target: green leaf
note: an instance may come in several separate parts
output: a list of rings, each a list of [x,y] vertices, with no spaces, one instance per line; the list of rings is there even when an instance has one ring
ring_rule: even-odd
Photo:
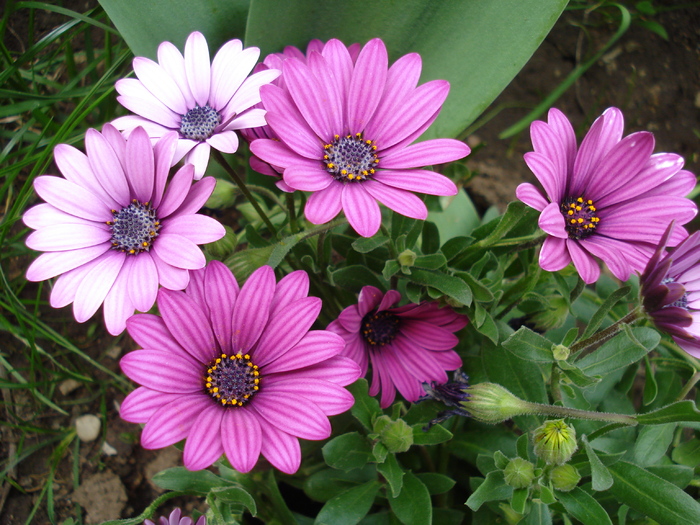
[[[497,470],[488,473],[484,481],[470,496],[465,503],[472,511],[477,511],[485,502],[505,500],[511,497],[514,488],[505,483],[503,471]]]
[[[413,268],[411,275],[406,277],[411,281],[417,284],[434,288],[446,295],[465,305],[471,304],[472,300],[472,294],[471,290],[463,280],[456,277],[435,271]]]
[[[627,295],[628,295],[631,288],[629,286],[625,286],[614,291],[603,303],[593,315],[589,323],[581,337],[582,340],[587,338],[594,334],[610,311],[617,303]]]
[[[382,275],[385,280],[389,281],[391,277],[400,271],[401,267],[399,263],[394,259],[390,259],[385,262],[385,265],[382,271]]]
[[[368,391],[368,385],[367,380],[362,378],[346,388],[354,395],[355,402],[351,410],[352,415],[359,420],[366,429],[373,430],[373,423],[375,418],[383,413],[376,398],[369,396]]]
[[[545,504],[537,502],[533,502],[529,513],[521,523],[524,525],[551,525],[552,519],[549,507]]]
[[[694,472],[693,468],[681,465],[655,465],[647,467],[648,471],[662,478],[680,488],[683,489],[688,486],[694,477]]]
[[[237,0],[197,2],[186,0],[152,0],[140,3],[137,9],[132,1],[124,0],[100,0],[100,3],[135,55],[146,56],[156,60],[156,51],[159,44],[164,41],[170,41],[183,51],[186,37],[194,30],[200,31],[207,37],[211,56],[226,41],[232,38],[242,38],[246,27],[249,0]]]
[[[597,455],[589,443],[586,435],[582,435],[581,439],[590,465],[592,478],[592,488],[596,491],[604,491],[609,489],[613,483],[613,477]]]
[[[424,425],[421,424],[413,426],[413,443],[417,445],[436,445],[450,440],[453,436],[453,434],[442,426],[438,424],[434,425],[427,431],[422,430]]]
[[[700,463],[700,440],[694,438],[689,441],[681,444],[674,448],[671,457],[674,462],[693,468],[697,467]]]
[[[658,393],[658,385],[656,381],[655,375],[648,356],[645,356],[645,383],[643,393],[643,403],[645,406],[651,404],[655,400]]]
[[[442,494],[447,492],[452,489],[456,482],[451,478],[442,474],[430,472],[429,472],[415,474],[426,487],[430,495]]]
[[[643,414],[638,414],[636,417],[639,424],[646,425],[656,425],[677,422],[700,422],[700,412],[696,407],[694,402],[690,400],[686,400],[673,403],[659,409]]]
[[[414,263],[414,267],[427,269],[431,269],[435,270],[446,266],[447,261],[444,255],[440,253],[435,253],[428,255],[423,255],[417,256]]]
[[[640,431],[634,446],[633,453],[633,457],[637,465],[644,467],[654,464],[662,458],[666,453],[673,440],[676,424],[674,423],[668,423],[659,425],[643,427]]]
[[[153,476],[152,481],[160,487],[168,490],[194,492],[200,494],[206,494],[216,487],[223,487],[231,484],[222,478],[207,470],[191,471],[183,467],[174,467],[159,472]]]
[[[434,222],[427,220],[423,223],[421,249],[424,254],[434,254],[440,249],[440,234],[438,228]]]
[[[391,490],[391,497],[397,497],[400,493],[402,489],[403,483],[404,472],[397,460],[395,454],[389,454],[384,462],[377,465],[377,471],[386,479],[390,486]]]
[[[280,51],[287,45],[295,45],[303,49],[312,38],[324,39],[337,38],[347,44],[365,41],[380,36],[387,45],[392,60],[410,52],[420,53],[423,59],[422,80],[444,79],[450,82],[451,92],[438,118],[423,138],[455,137],[479,116],[520,70],[540,44],[566,5],[566,0],[504,0],[497,2],[436,2],[429,0],[405,0],[401,2],[375,2],[368,16],[366,4],[358,2],[302,0],[280,3],[275,0],[251,0],[245,44],[260,46],[263,54]]]
[[[481,302],[492,302],[494,299],[494,295],[486,286],[476,279],[468,272],[456,272],[455,276],[463,279],[470,288],[475,300]]]
[[[473,326],[477,331],[490,339],[493,344],[498,344],[499,336],[498,326],[491,315],[484,307],[477,303],[474,303],[474,322]]]
[[[324,502],[339,494],[368,481],[377,479],[376,469],[374,464],[368,464],[363,468],[346,472],[330,468],[326,468],[307,477],[303,486],[304,490],[309,497],[314,500]]]
[[[323,446],[322,450],[324,458],[327,464],[333,468],[347,471],[363,467],[368,462],[373,460],[372,449],[371,445],[367,438],[361,435],[357,432],[351,432],[334,438]]]
[[[599,348],[576,362],[581,371],[589,376],[604,375],[629,365],[638,361],[657,346],[660,341],[660,333],[651,328],[645,327],[630,328],[624,324],[624,331],[605,343]]]
[[[505,340],[502,345],[520,359],[531,361],[549,363],[556,361],[553,355],[552,350],[553,343],[551,341],[528,328],[523,326]]]
[[[555,491],[557,498],[570,514],[584,525],[612,525],[612,521],[601,505],[589,494],[579,487],[575,487],[572,491],[568,492]]]
[[[666,525],[684,525],[700,523],[700,505],[690,496],[681,489],[644,469],[628,462],[620,461],[608,467],[614,478],[614,483],[610,491],[619,501],[655,520]]]
[[[368,267],[361,265],[351,265],[331,272],[331,285],[337,286],[355,292],[359,292],[363,286],[370,285],[374,286],[380,289],[384,289],[384,286],[377,276]]]
[[[435,224],[438,230],[440,239],[449,239],[467,235],[479,225],[480,221],[478,213],[466,191],[459,191],[454,197],[442,197],[440,201],[443,211],[433,211],[429,212],[427,220]]]
[[[370,481],[357,487],[348,490],[336,496],[328,501],[319,512],[315,521],[315,525],[356,525],[368,513],[373,503],[381,484],[376,481]]]
[[[411,471],[405,473],[403,480],[403,487],[398,497],[388,497],[389,503],[392,510],[398,519],[405,525],[430,525],[432,522],[432,509],[430,495],[426,487]]]
[[[513,511],[519,514],[525,514],[526,505],[528,500],[529,492],[529,488],[524,488],[522,489],[514,489],[512,495],[510,504]]]
[[[257,512],[256,502],[252,495],[246,491],[243,487],[230,486],[226,487],[220,487],[214,488],[211,492],[216,498],[230,504],[239,504],[244,506],[248,509],[252,516],[256,516]]]
[[[352,248],[359,253],[368,253],[381,246],[387,243],[390,239],[383,235],[375,235],[375,236],[367,238],[362,237],[355,240],[352,244]]]

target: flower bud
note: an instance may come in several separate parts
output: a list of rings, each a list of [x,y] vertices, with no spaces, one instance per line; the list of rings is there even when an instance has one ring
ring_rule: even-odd
[[[581,478],[581,476],[576,468],[569,464],[563,464],[565,465],[560,465],[552,469],[550,473],[550,480],[554,489],[564,492],[568,492],[574,489],[578,484]]]
[[[405,452],[410,448],[413,443],[413,430],[404,420],[400,419],[393,421],[389,416],[383,415],[375,421],[373,430],[378,434],[381,442],[387,449],[391,453]]]
[[[403,267],[412,267],[414,264],[417,256],[416,253],[409,249],[406,249],[397,257],[399,264]]]
[[[507,484],[517,489],[527,488],[531,485],[535,477],[534,468],[534,464],[520,457],[516,457],[510,461],[504,470],[504,477]]]
[[[558,420],[551,420],[546,422],[535,430],[533,434],[534,447],[534,451],[537,456],[542,459],[548,464],[561,465],[567,462],[578,448],[576,438],[576,433],[574,428],[566,424],[563,419]]]
[[[228,226],[224,225],[224,227],[226,232],[223,238],[212,243],[207,244],[205,248],[208,254],[212,257],[218,260],[221,260],[227,257],[233,253],[237,245],[238,240],[236,235],[232,229]]]
[[[224,262],[231,270],[240,282],[244,281],[258,268],[266,264],[275,247],[273,246],[258,248],[249,248],[237,252],[227,258]]]
[[[239,191],[235,185],[229,181],[222,179],[217,179],[215,187],[211,195],[205,204],[205,207],[212,209],[221,209],[233,207],[236,198],[239,193]]]
[[[558,361],[564,361],[569,358],[570,353],[570,349],[565,346],[560,344],[552,345],[552,349],[553,357]]]
[[[469,397],[463,404],[463,405],[473,418],[482,422],[495,424],[512,418],[519,415],[534,413],[533,408],[531,404],[516,397],[506,389],[498,384],[490,383],[481,383],[465,389]]]

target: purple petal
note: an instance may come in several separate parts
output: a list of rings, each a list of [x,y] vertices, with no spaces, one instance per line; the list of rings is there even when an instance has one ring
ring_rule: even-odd
[[[123,254],[110,251],[101,256],[100,261],[84,278],[78,287],[76,293],[73,306],[74,316],[78,322],[83,322],[92,317],[104,300],[107,294],[110,290],[123,265],[125,258]]]
[[[527,205],[541,212],[548,204],[548,201],[542,196],[540,191],[533,185],[529,183],[521,183],[516,189],[516,197]]]
[[[205,314],[209,313],[209,308],[205,296],[206,295],[205,288],[206,267],[201,269],[190,272],[190,283],[185,291],[186,295],[197,303]]]
[[[308,296],[309,286],[309,278],[307,273],[301,269],[290,273],[280,280],[277,284],[273,298],[270,307],[270,317],[274,316],[281,310],[290,304]]]
[[[452,139],[434,139],[411,145],[390,155],[381,157],[381,167],[384,169],[398,169],[415,168],[451,162],[465,157],[470,153],[470,149],[467,145],[460,141]]]
[[[79,217],[100,222],[105,222],[113,219],[109,208],[97,197],[87,190],[68,180],[53,176],[39,176],[34,179],[34,189],[40,197],[53,206],[66,213]]]
[[[535,152],[550,160],[554,173],[561,174],[562,177],[566,177],[568,173],[569,160],[567,156],[567,152],[560,136],[547,123],[540,121],[534,121],[530,127],[530,132],[531,138]]]
[[[184,58],[176,46],[167,41],[160,44],[158,48],[158,61],[160,65],[167,74],[177,85],[185,100],[187,108],[193,108],[196,103],[189,87],[187,80],[184,63]]]
[[[342,338],[337,334],[327,331],[311,331],[304,335],[302,339],[285,354],[283,358],[274,360],[265,366],[263,371],[266,377],[269,374],[285,372],[314,365],[329,359],[341,353],[345,344]]]
[[[318,91],[322,98],[316,101],[320,103],[320,108],[323,112],[328,125],[326,134],[319,133],[319,136],[330,140],[333,135],[341,133],[345,128],[345,104],[344,91],[345,85],[340,83],[336,75],[336,71],[331,68],[329,63],[318,53],[313,53],[309,56],[308,65],[312,72],[318,87]]]
[[[417,344],[426,349],[436,351],[451,350],[458,344],[459,340],[453,333],[445,329],[417,319],[413,319],[403,323],[400,330],[412,344]]]
[[[388,57],[386,47],[381,39],[375,38],[367,43],[362,49],[357,59],[348,89],[347,112],[347,123],[351,134],[362,132],[374,113],[382,96],[386,82],[388,66]]]
[[[202,268],[206,265],[206,260],[200,248],[194,243],[183,236],[169,233],[159,235],[157,239],[153,244],[153,250],[157,256],[165,262],[175,267],[190,270],[194,270]]]
[[[181,395],[176,399],[161,408],[153,415],[144,428],[141,437],[141,445],[147,449],[154,449],[163,448],[178,442],[187,437],[198,414],[209,406],[211,401],[202,395]]]
[[[183,463],[188,470],[200,470],[209,466],[219,459],[223,451],[221,428],[221,423],[226,410],[216,405],[212,405],[204,409],[197,417],[187,438],[183,452]]]
[[[246,111],[229,122],[224,129],[225,131],[234,130],[245,130],[249,128],[255,128],[265,126],[267,129],[266,110],[259,108],[254,108]]]
[[[174,354],[190,362],[190,366],[194,368],[201,366],[199,362],[178,343],[173,337],[162,318],[156,315],[150,314],[137,314],[130,317],[127,322],[127,331],[137,344],[144,348],[148,349],[163,350]]]
[[[211,147],[207,142],[201,142],[194,147],[185,157],[185,162],[190,163],[194,165],[194,180],[200,180],[206,171],[209,159]]]
[[[301,460],[301,453],[298,439],[270,425],[265,424],[261,424],[262,437],[261,446],[261,453],[272,465],[281,471],[290,474],[294,474],[299,468]]]
[[[539,263],[542,269],[553,272],[558,271],[564,268],[572,261],[567,248],[567,239],[561,239],[554,237],[547,237],[542,246],[539,258]]]
[[[357,306],[360,317],[364,317],[368,313],[378,307],[385,295],[380,290],[375,287],[367,285],[363,287],[359,293]]]
[[[170,169],[173,163],[173,158],[178,141],[178,137],[177,133],[173,132],[165,135],[164,137],[157,141],[154,147],[154,185],[151,201],[154,208],[159,209],[162,199]]]
[[[566,230],[566,218],[562,215],[559,203],[549,203],[544,209],[540,215],[538,222],[539,227],[547,233],[555,237],[563,239],[568,238],[568,234]]]
[[[352,305],[346,308],[338,315],[337,320],[342,326],[346,330],[351,333],[355,333],[359,332],[360,327],[362,318],[358,313],[357,305]]]
[[[404,336],[399,336],[392,342],[392,346],[396,349],[402,365],[406,370],[408,374],[421,382],[426,382],[435,381],[439,383],[445,383],[448,379],[445,369],[435,360],[433,356],[441,352],[429,352],[412,344],[412,342]],[[461,366],[461,359],[459,359],[459,366]]]
[[[147,89],[159,100],[175,113],[182,115],[186,113],[189,109],[185,98],[176,83],[165,70],[157,63],[145,57],[136,57],[133,61],[133,66],[135,74]]]
[[[171,290],[181,290],[188,286],[189,280],[189,272],[185,269],[175,267],[165,262],[152,250],[149,252],[155,263],[158,271],[158,275],[159,283],[164,287]]]
[[[56,276],[90,262],[102,255],[111,247],[108,243],[99,245],[65,252],[55,252],[42,254],[31,264],[27,271],[26,276],[27,280],[34,282],[42,281]]]
[[[87,226],[96,226],[95,222],[78,217],[61,211],[48,203],[42,203],[29,208],[23,215],[22,220],[26,226],[36,230],[49,226],[60,224],[79,224]]]
[[[225,131],[214,134],[205,141],[210,145],[210,146],[221,152],[231,154],[237,151],[239,144],[238,135],[233,131]]]
[[[420,198],[413,194],[404,190],[394,188],[372,180],[368,180],[362,183],[365,190],[374,198],[392,210],[402,215],[416,219],[423,220],[427,218],[428,212],[426,206]]]
[[[294,189],[302,191],[310,191],[312,192],[324,190],[334,182],[332,175],[327,172],[321,167],[320,163],[316,163],[313,167],[307,163],[303,165],[295,165],[285,168],[283,176],[284,182]]]
[[[150,310],[155,302],[158,289],[158,273],[154,262],[149,253],[143,253],[131,258],[132,262],[129,272],[129,284],[128,293],[132,303],[137,310],[144,312]]]
[[[539,153],[535,152],[529,152],[524,155],[524,159],[526,163],[542,185],[549,200],[556,203],[561,203],[564,197],[565,186],[566,182],[566,174],[558,173],[554,165],[550,159]]]
[[[373,177],[377,181],[395,188],[432,195],[449,196],[456,195],[458,191],[456,185],[450,179],[445,176],[435,172],[427,170],[407,170],[403,171],[395,170],[378,170]]]
[[[347,47],[343,43],[336,39],[332,39],[316,51],[321,53],[330,69],[337,78],[338,86],[349,86],[351,80],[354,64]],[[307,56],[311,56],[311,42],[307,51]],[[341,95],[345,95],[343,88]]]
[[[218,348],[207,316],[199,306],[184,293],[161,289],[158,295],[158,306],[166,326],[174,338],[183,348],[200,362],[206,365],[218,356]]]
[[[322,165],[318,160],[310,160],[300,156],[285,145],[276,140],[268,139],[256,139],[250,145],[251,152],[262,160],[280,168],[284,168],[301,164],[315,170]]]
[[[367,344],[358,332],[351,334],[341,334],[345,340],[346,344],[342,355],[349,358],[359,365],[361,376],[366,375],[369,361],[369,351],[367,347]],[[331,329],[331,325],[329,325],[328,329]]]
[[[208,103],[210,91],[211,73],[211,66],[209,52],[206,40],[202,33],[195,31],[189,35],[185,45],[184,58],[185,68],[188,84],[197,104],[202,107]]]
[[[326,416],[337,415],[350,409],[355,404],[352,394],[340,386],[328,381],[297,378],[291,373],[288,377],[268,381],[265,385],[266,394],[284,397],[290,395],[294,398],[308,400],[318,406]]]
[[[50,294],[50,305],[55,308],[61,308],[73,302],[78,287],[94,267],[101,263],[103,259],[110,256],[106,253],[98,257],[59,276],[55,282]]]
[[[265,387],[263,378],[262,386],[250,405],[267,423],[285,432],[297,437],[312,440],[326,439],[331,433],[331,426],[329,420],[320,408],[313,402],[296,398],[271,386],[268,391]]]
[[[192,184],[194,173],[193,166],[188,164],[179,169],[170,182],[168,186],[158,209],[158,218],[164,220],[176,210],[178,209],[187,196]]]
[[[555,108],[551,108],[548,113],[548,124],[558,137],[562,145],[565,157],[567,159],[565,172],[569,174],[573,173],[573,169],[577,150],[577,143],[575,133],[571,124],[564,114],[559,110]]]
[[[262,444],[262,430],[256,414],[245,407],[240,407],[235,409],[226,411],[221,424],[221,435],[226,437],[223,441],[223,446],[227,459],[236,470],[242,473],[248,473],[255,465],[260,455]]]
[[[150,202],[153,191],[154,179],[154,155],[152,146],[149,137],[143,129],[139,127],[134,130],[127,141],[125,158],[126,162],[126,175],[135,196],[142,203]]]
[[[205,215],[196,214],[194,215],[182,215],[174,217],[170,217],[164,224],[161,233],[174,233],[182,236],[197,244],[207,244],[221,239],[225,234],[225,229],[218,221]]]
[[[120,335],[125,329],[128,318],[134,314],[134,305],[129,295],[130,284],[129,280],[129,276],[134,259],[133,257],[125,258],[124,264],[109,292],[107,294],[104,300],[103,313],[105,324],[108,332],[113,335]]]
[[[243,113],[242,119],[237,118],[230,124],[225,127],[225,129],[239,129],[243,127],[255,127],[250,124],[247,125],[241,122],[249,115],[252,119],[255,114],[255,110],[245,111],[253,106],[261,102],[260,88],[268,84],[280,76],[281,71],[274,69],[262,71],[256,73],[247,78],[233,96],[221,113],[222,117],[222,122],[226,122],[234,115],[239,115]],[[234,122],[239,122],[239,125],[233,125]],[[265,124],[256,124],[259,126]]]
[[[100,184],[92,171],[87,156],[72,146],[65,144],[58,144],[54,150],[54,159],[59,169],[66,179],[86,189],[91,193],[98,197],[110,209],[115,209],[120,205],[108,194]]]
[[[156,391],[143,387],[138,387],[126,397],[119,407],[120,417],[126,421],[134,423],[146,423],[155,413],[158,409],[180,397],[180,394],[168,394]]]
[[[340,356],[336,356],[329,359],[303,369],[296,370],[293,376],[298,377],[314,378],[331,381],[342,386],[345,386],[352,383],[362,375],[359,366],[352,360],[346,357]]]
[[[397,389],[406,400],[410,402],[414,402],[424,395],[424,392],[421,385],[422,381],[418,378],[414,377],[406,370],[401,361],[395,352],[391,351],[384,354],[386,370]],[[383,408],[387,408],[381,405]]]
[[[361,184],[348,184],[343,187],[343,192],[341,198],[342,202],[342,206],[349,223],[357,233],[364,237],[371,237],[378,231],[381,224],[381,212],[375,199],[365,190]]]
[[[231,352],[233,310],[239,291],[239,287],[230,269],[218,261],[212,261],[207,267],[205,275],[205,296],[208,307],[213,332],[223,352]]]
[[[172,129],[142,117],[134,115],[127,115],[113,120],[110,123],[114,128],[121,131],[122,137],[128,137],[129,135],[135,128],[140,127],[144,128],[151,139],[158,139],[169,133],[178,133]],[[116,147],[114,141],[110,140],[110,143],[114,149]]]
[[[181,116],[171,110],[159,100],[137,79],[121,79],[116,82],[115,87],[120,94],[117,98],[117,101],[128,110],[146,119],[172,130],[178,130],[180,126]]]
[[[696,182],[696,178],[694,174],[685,170],[681,170],[669,179],[652,189],[645,191],[644,196],[646,197],[658,195],[663,196],[684,196],[689,194],[695,186]]]
[[[322,141],[330,142],[333,136],[342,130],[332,128],[330,117],[326,109],[326,103],[338,103],[338,93],[327,93],[325,89],[332,87],[330,82],[320,83],[306,64],[297,59],[288,59],[283,64],[283,75],[287,84],[290,95],[307,124]]]
[[[625,282],[629,277],[632,269],[625,257],[625,251],[618,249],[623,243],[604,242],[609,240],[599,235],[594,235],[588,239],[580,240],[583,250],[588,252],[594,256],[600,258],[617,278]],[[629,251],[635,250],[630,247]]]
[[[131,194],[124,171],[116,154],[104,136],[94,129],[88,129],[85,136],[85,145],[89,162],[94,173],[99,183],[114,200],[123,206],[128,206],[131,200]]]
[[[342,208],[342,194],[344,186],[341,184],[331,184],[326,189],[313,193],[309,198],[304,209],[306,218],[313,224],[324,224],[336,217]]]
[[[234,351],[245,353],[253,347],[263,332],[268,320],[270,305],[276,289],[274,271],[270,266],[263,266],[255,271],[248,279],[238,295],[233,314],[233,328],[232,347]]]
[[[589,253],[582,249],[579,243],[573,240],[567,239],[566,244],[575,267],[582,279],[586,284],[590,284],[594,282],[599,278],[600,272],[600,268],[597,262]]]
[[[63,251],[90,247],[105,243],[111,239],[112,235],[108,227],[94,224],[57,224],[39,229],[28,236],[26,240],[26,244],[29,248],[40,251]]]
[[[182,203],[172,215],[175,216],[190,214],[194,214],[202,208],[212,193],[216,185],[216,179],[213,177],[206,177],[201,180],[190,187],[188,195]]]
[[[244,50],[240,40],[235,39],[227,42],[218,50],[212,62],[211,69],[211,90],[210,103],[213,108],[220,110],[227,104],[255,65],[260,53],[258,48],[248,48]]]
[[[201,392],[203,388],[206,370],[204,366],[197,367],[192,365],[191,360],[186,359],[167,351],[146,349],[128,353],[120,361],[120,366],[125,375],[141,385],[156,391],[176,394]]]

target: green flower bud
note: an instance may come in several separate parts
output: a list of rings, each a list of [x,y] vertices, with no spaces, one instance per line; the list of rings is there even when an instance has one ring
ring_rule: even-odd
[[[238,189],[232,182],[222,179],[217,179],[215,188],[211,195],[205,204],[205,207],[212,209],[223,209],[232,207],[238,194]]]
[[[405,452],[410,448],[413,443],[413,430],[404,420],[400,419],[393,421],[389,416],[383,415],[376,419],[373,430],[377,433],[381,442],[387,449],[391,453]]]
[[[534,464],[520,457],[516,457],[510,461],[504,470],[504,477],[507,484],[517,489],[521,489],[529,487],[535,479]]]
[[[578,448],[576,438],[576,433],[574,428],[566,424],[563,419],[547,421],[533,432],[534,453],[548,464],[561,465],[568,461]]]
[[[559,361],[563,361],[569,358],[570,353],[570,349],[565,346],[560,344],[552,345],[552,352],[555,359]]]
[[[266,264],[275,247],[273,246],[258,248],[249,248],[235,253],[226,259],[224,262],[231,270],[240,284],[244,281],[258,268]]]
[[[399,264],[403,267],[411,267],[414,265],[417,255],[416,253],[409,249],[406,249],[397,257]]]
[[[212,243],[207,244],[205,248],[208,254],[212,257],[218,260],[221,260],[227,257],[233,253],[237,245],[238,240],[236,235],[232,229],[228,226],[224,226],[226,232],[223,238]]]
[[[581,476],[576,468],[569,464],[565,464],[553,468],[550,474],[550,478],[553,487],[557,490],[564,492],[568,492],[574,489],[578,484],[581,478]]]
[[[490,383],[481,383],[467,388],[468,399],[462,402],[463,405],[473,418],[482,422],[495,424],[512,418],[519,415],[534,413],[533,409],[533,405],[516,397],[506,389],[498,384]]]

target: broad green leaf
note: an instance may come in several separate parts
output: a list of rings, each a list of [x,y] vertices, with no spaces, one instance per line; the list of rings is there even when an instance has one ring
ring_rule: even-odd
[[[207,37],[211,57],[224,42],[233,38],[243,39],[250,0],[202,0],[194,2],[190,0],[151,0],[144,2],[133,0],[100,0],[100,3],[135,55],[146,56],[155,59],[158,45],[164,41],[170,41],[182,51],[187,37],[192,31],[200,31]]]
[[[511,503],[510,504],[513,511],[519,514],[525,514],[526,505],[528,500],[529,491],[528,487],[523,489],[514,489],[511,499]]]
[[[422,81],[445,79],[451,83],[451,92],[438,118],[427,133],[426,137],[456,136],[480,115],[525,64],[544,38],[567,4],[566,0],[514,0],[458,2],[436,2],[429,0],[405,0],[401,2],[375,2],[369,10],[367,4],[361,2],[300,0],[281,3],[274,0],[251,0],[245,44],[261,46],[263,54],[280,51],[289,44],[304,49],[312,38],[324,40],[338,38],[348,45],[354,42],[364,42],[374,37],[380,37],[386,42],[392,61],[409,52],[419,52],[423,58]]]
[[[547,505],[539,502],[533,502],[529,513],[521,523],[524,525],[552,525],[552,519],[551,514]]]
[[[440,249],[440,234],[438,228],[434,222],[428,220],[423,223],[421,242],[421,249],[424,254],[434,254]]]
[[[453,434],[439,424],[438,425],[434,425],[427,431],[423,431],[423,425],[417,425],[413,426],[413,442],[417,445],[434,445],[445,442],[451,439]]]
[[[579,487],[575,487],[572,491],[568,492],[555,491],[556,497],[566,509],[568,513],[578,520],[584,525],[612,525],[612,521],[601,505],[590,495]]]
[[[444,255],[440,253],[434,253],[429,255],[421,255],[416,257],[414,264],[414,266],[418,268],[431,269],[438,269],[443,267],[446,265],[447,261]]]
[[[208,470],[191,471],[183,467],[174,467],[159,472],[153,476],[153,482],[160,487],[168,490],[179,491],[187,491],[202,494],[206,494],[216,487],[223,487],[231,484]]]
[[[351,291],[359,292],[363,286],[370,285],[382,289],[384,286],[377,276],[369,269],[365,266],[359,265],[351,265],[339,269],[331,273],[332,284]]]
[[[442,494],[449,491],[454,486],[456,482],[451,478],[442,474],[429,472],[415,474],[426,487],[431,495]]]
[[[654,370],[647,355],[645,358],[645,383],[643,393],[643,403],[645,406],[651,404],[655,400],[658,393],[658,385],[655,377]]]
[[[403,486],[403,478],[405,473],[397,461],[395,454],[389,454],[384,462],[377,465],[377,470],[387,481],[391,489],[391,496],[395,498],[400,494]]]
[[[676,402],[661,408],[644,414],[640,414],[636,416],[638,423],[644,425],[656,425],[675,422],[700,422],[700,412],[696,407],[694,402],[690,400]]]
[[[432,522],[432,511],[430,495],[426,487],[411,471],[405,473],[403,480],[403,487],[398,497],[388,497],[389,503],[393,512],[400,521],[405,525],[430,525]]]
[[[369,464],[361,469],[357,469],[347,472],[330,468],[326,468],[307,477],[303,486],[305,492],[312,500],[324,502],[349,489],[377,478],[375,465]]]
[[[336,496],[328,501],[319,512],[314,525],[355,525],[368,513],[373,503],[381,484],[376,481],[369,481],[369,482],[349,490]]]
[[[367,438],[356,432],[351,432],[334,438],[323,446],[322,450],[324,458],[327,464],[333,468],[347,471],[363,467],[369,461],[373,461],[372,449],[370,443]]]
[[[456,272],[455,275],[465,281],[471,290],[475,300],[481,302],[490,302],[494,300],[494,295],[487,287],[469,273],[467,272]]]
[[[657,346],[660,340],[660,333],[651,328],[639,327],[630,329],[625,324],[625,330],[593,352],[576,361],[576,365],[587,375],[591,376],[607,374],[636,362]]]
[[[610,311],[618,302],[628,294],[630,290],[629,285],[616,290],[612,293],[611,293],[592,317],[589,323],[581,337],[582,340],[587,338],[594,334]]]
[[[675,422],[660,425],[648,426],[641,428],[633,449],[633,457],[636,464],[640,466],[645,467],[654,464],[664,456],[673,439],[676,426]]]
[[[582,434],[581,438],[585,451],[588,458],[591,470],[592,482],[592,488],[596,491],[604,491],[609,489],[613,483],[613,479],[611,474],[590,445],[586,436]]]
[[[531,361],[549,363],[556,361],[553,355],[552,350],[553,343],[549,340],[524,326],[523,326],[505,340],[502,345],[520,359]]]
[[[254,517],[257,513],[257,508],[255,500],[251,494],[246,491],[243,487],[238,486],[216,487],[210,492],[218,499],[230,504],[239,504],[245,506]]]
[[[368,253],[381,246],[389,242],[389,238],[383,235],[375,235],[375,236],[367,238],[362,237],[355,240],[352,244],[354,250],[360,253]]]
[[[503,471],[497,470],[489,473],[482,484],[475,490],[472,493],[465,503],[471,510],[476,511],[485,503],[491,501],[498,501],[510,498],[514,488],[505,483]]]
[[[674,448],[671,457],[677,463],[694,468],[700,465],[700,440],[694,438],[689,441],[681,444]]]
[[[346,388],[354,395],[355,402],[351,410],[352,415],[360,421],[367,430],[373,430],[373,420],[383,413],[376,398],[369,396],[368,391],[368,385],[367,380],[362,378]]]
[[[655,465],[647,467],[648,471],[660,477],[682,489],[688,486],[694,477],[694,472],[693,468],[682,465],[674,465]]]
[[[690,496],[681,489],[644,469],[627,462],[621,461],[608,467],[614,478],[614,483],[610,490],[613,496],[623,503],[664,525],[686,525],[700,523],[700,505]]]
[[[408,279],[417,284],[434,288],[444,294],[456,300],[465,305],[471,304],[472,300],[472,293],[469,287],[462,279],[436,271],[413,268],[410,276],[407,276]]]

